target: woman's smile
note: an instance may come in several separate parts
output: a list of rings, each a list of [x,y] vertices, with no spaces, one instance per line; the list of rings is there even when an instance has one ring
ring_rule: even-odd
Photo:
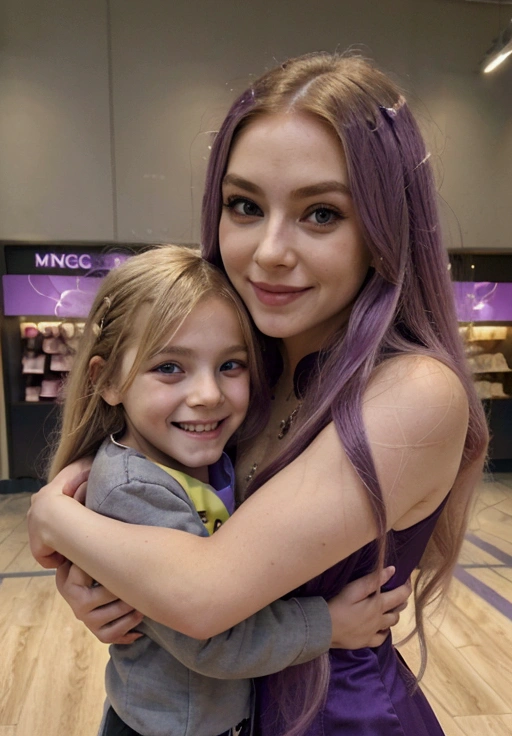
[[[263,282],[254,282],[250,282],[255,294],[261,303],[270,306],[285,306],[295,301],[302,296],[308,291],[309,287],[298,287],[288,286],[281,284],[274,285]]]

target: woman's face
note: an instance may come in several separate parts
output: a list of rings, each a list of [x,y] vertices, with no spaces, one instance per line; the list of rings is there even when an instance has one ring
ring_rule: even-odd
[[[259,329],[266,335],[282,338],[290,354],[297,358],[318,349],[335,329],[345,322],[370,265],[370,254],[364,242],[350,192],[344,154],[339,140],[334,132],[312,115],[300,113],[284,113],[260,117],[242,131],[232,148],[222,189],[223,207],[219,230],[221,256],[228,276],[243,299]]]

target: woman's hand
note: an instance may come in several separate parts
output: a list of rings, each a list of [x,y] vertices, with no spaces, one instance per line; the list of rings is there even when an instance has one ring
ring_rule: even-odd
[[[130,644],[143,635],[133,630],[143,619],[143,615],[117,598],[102,586],[95,583],[92,578],[79,568],[71,563],[65,562],[57,569],[56,576],[57,588],[72,610],[76,618],[84,623],[87,627],[101,642],[109,644]]]
[[[92,458],[86,457],[71,464],[58,473],[56,477],[48,484],[31,497],[31,506],[27,516],[30,545],[32,554],[39,564],[45,568],[52,568],[59,567],[65,561],[65,557],[57,552],[47,544],[44,538],[43,528],[39,518],[41,512],[45,507],[47,501],[63,495],[71,497],[83,504],[85,502],[86,484],[92,463]]]
[[[65,468],[48,484],[31,498],[31,508],[28,513],[29,534],[32,554],[39,563],[46,568],[56,567],[56,582],[58,590],[71,608],[77,619],[81,620],[100,641],[111,644],[130,644],[143,635],[131,630],[142,621],[143,615],[119,599],[93,580],[89,575],[68,561],[45,542],[42,521],[49,502],[53,502],[60,496],[72,497],[81,504],[85,503],[86,485],[93,459],[86,457],[75,462]]]
[[[410,581],[392,591],[379,593],[381,586],[388,582],[395,572],[395,567],[388,567],[380,572],[370,574],[345,586],[342,591],[328,602],[328,606],[332,621],[332,637],[331,648],[357,649],[364,647],[375,647],[381,645],[388,635],[390,627],[398,623],[400,611],[404,610],[411,592]]]
[[[87,456],[75,461],[61,470],[49,484],[43,488],[51,487],[65,495],[71,496],[83,503],[85,502],[85,494],[86,484],[93,461],[93,457]]]

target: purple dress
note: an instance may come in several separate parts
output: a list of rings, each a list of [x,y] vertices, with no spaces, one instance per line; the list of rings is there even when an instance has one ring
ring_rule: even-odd
[[[391,634],[380,647],[354,650],[330,649],[330,682],[326,702],[307,731],[308,736],[443,736],[443,732],[430,706],[419,688],[411,692],[414,680],[403,660],[393,646]],[[391,589],[405,582],[419,562],[445,502],[433,514],[408,529],[388,532],[388,564],[396,565],[396,572],[385,588]],[[345,584],[366,574],[374,568],[376,547],[372,542],[303,586],[292,594],[302,596],[321,595],[328,599],[338,593]],[[276,674],[256,680],[257,736],[279,736],[284,731],[276,718],[276,709],[270,694],[276,685]],[[299,668],[308,665],[297,665],[293,674],[300,677]]]

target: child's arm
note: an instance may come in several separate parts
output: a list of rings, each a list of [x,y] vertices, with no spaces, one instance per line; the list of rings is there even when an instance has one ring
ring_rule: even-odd
[[[188,668],[203,675],[220,679],[236,679],[258,677],[309,661],[323,653],[330,647],[349,648],[380,645],[389,633],[389,628],[378,632],[376,622],[378,603],[373,593],[389,580],[394,572],[394,568],[387,568],[382,572],[351,583],[338,596],[327,603],[321,597],[303,597],[276,601],[244,621],[228,630],[206,640],[193,639],[149,619],[144,619],[141,629],[154,641]],[[402,605],[406,594],[403,587],[392,591],[393,597],[388,599],[390,605]],[[398,622],[398,611],[382,615],[386,627]],[[359,605],[359,618],[355,620],[355,607]],[[331,614],[335,625],[331,627]]]
[[[328,650],[331,643],[331,620],[325,599],[317,597],[277,601],[228,630],[207,640],[199,640],[189,637],[148,619],[144,619],[139,629],[189,669],[206,676],[221,679],[240,679],[256,677],[279,671],[291,665],[297,665],[315,658]]]

